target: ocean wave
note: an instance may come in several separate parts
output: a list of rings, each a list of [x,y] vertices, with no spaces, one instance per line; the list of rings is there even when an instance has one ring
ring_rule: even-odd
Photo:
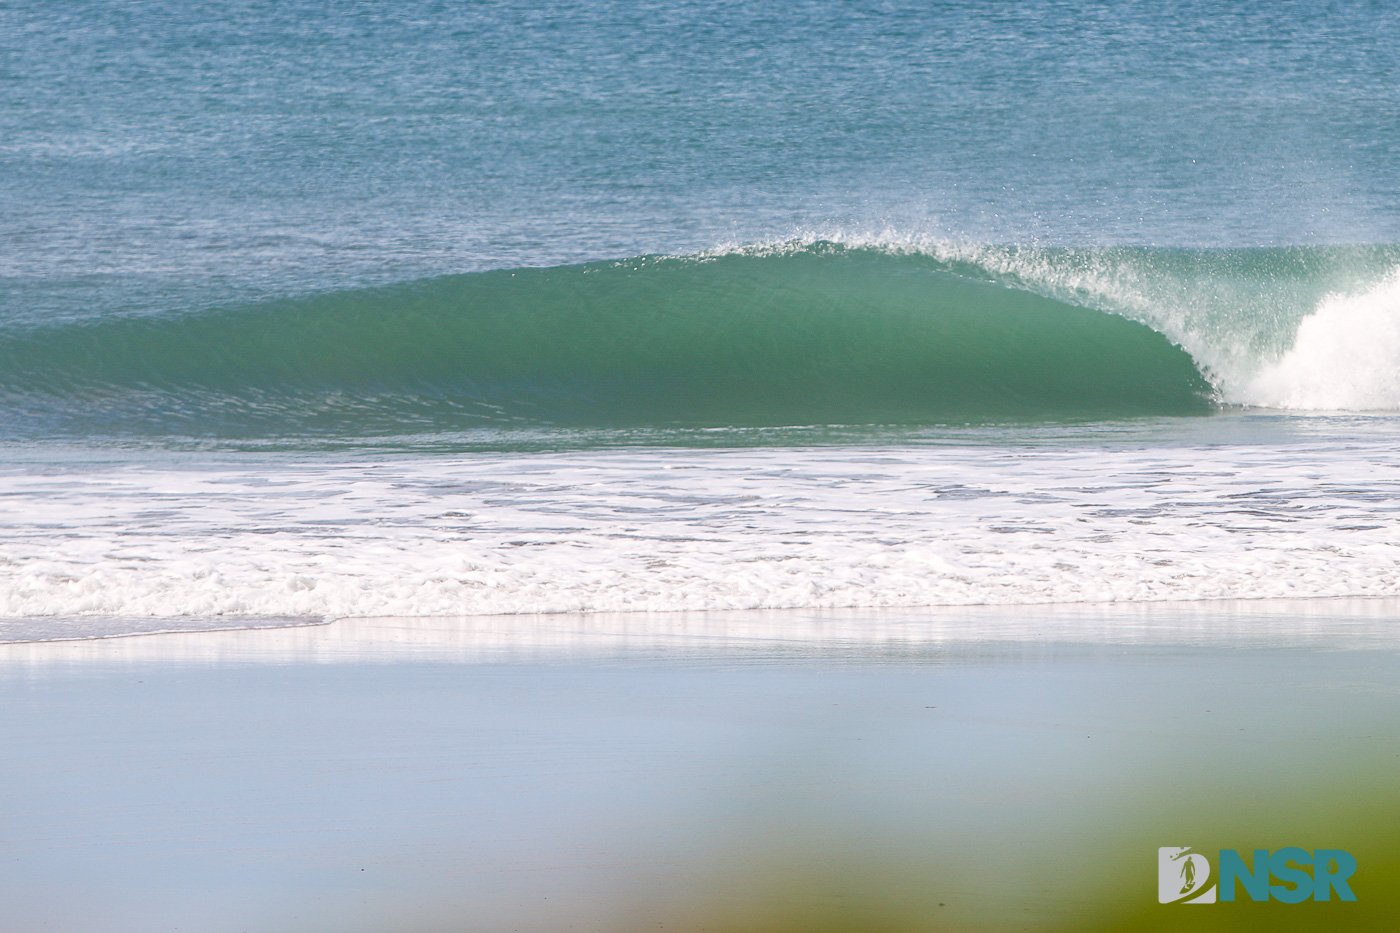
[[[1212,389],[1188,354],[1166,336],[1135,320],[972,275],[930,255],[818,243],[778,252],[644,258],[551,268],[491,271],[190,315],[100,320],[0,334],[0,380],[13,420],[94,430],[275,431],[442,429],[521,423],[601,427],[656,425],[916,424],[983,419],[1185,414],[1209,410]]]
[[[489,271],[188,314],[111,317],[0,331],[0,430],[15,434],[371,435],[444,432],[498,427],[599,428],[837,425],[910,425],[1200,414],[1223,405],[1352,410],[1399,409],[1400,251],[1390,247],[1175,250],[1137,248],[1057,249],[948,243],[884,235],[734,245],[695,255]]]

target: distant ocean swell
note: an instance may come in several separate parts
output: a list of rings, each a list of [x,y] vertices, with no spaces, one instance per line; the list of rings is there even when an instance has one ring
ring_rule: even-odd
[[[1400,283],[1391,249],[1334,251],[1263,250],[1216,254],[1142,250],[1068,251],[816,242],[744,248],[707,255],[484,272],[180,316],[133,316],[0,331],[0,386],[10,430],[20,433],[366,434],[528,424],[591,427],[835,424],[903,424],[1206,413],[1222,403],[1291,408],[1392,409],[1400,407]]]

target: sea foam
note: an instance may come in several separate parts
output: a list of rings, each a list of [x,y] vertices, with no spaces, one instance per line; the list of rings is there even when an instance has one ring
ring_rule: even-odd
[[[0,617],[353,616],[1102,602],[1235,598],[1400,595],[1400,541],[1394,533],[1400,502],[1400,445],[1376,438],[1348,443],[1124,448],[921,447],[718,450],[626,450],[337,462],[187,463],[162,467],[131,465],[89,471],[28,470],[0,476]]]

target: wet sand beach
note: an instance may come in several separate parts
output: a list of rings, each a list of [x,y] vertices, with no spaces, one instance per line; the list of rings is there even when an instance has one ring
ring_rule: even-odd
[[[1400,751],[1400,668],[1390,600],[1316,600],[1080,607],[351,620],[294,628],[172,634],[0,646],[0,691],[4,691],[0,911],[9,930],[123,931],[1073,929],[1176,929],[1184,906],[1156,904],[1156,849],[1167,844],[1227,848],[1344,848],[1357,856],[1356,904],[1227,903],[1191,909],[1205,929],[1387,929],[1397,917],[1394,772]]]

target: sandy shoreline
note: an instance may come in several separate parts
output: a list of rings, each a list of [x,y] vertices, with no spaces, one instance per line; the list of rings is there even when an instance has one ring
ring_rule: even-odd
[[[1392,877],[1392,774],[1400,746],[1400,670],[1393,600],[1327,601],[901,612],[749,613],[346,621],[317,626],[0,646],[0,692],[4,693],[0,907],[7,929],[219,931],[781,929],[861,928],[879,916],[886,929],[1169,928],[1180,919],[1155,903],[1154,855],[1158,845],[1342,847],[1358,854],[1359,905],[1300,905],[1310,923],[1383,930],[1400,915]],[[1303,919],[1266,904],[1228,908],[1246,926]]]

